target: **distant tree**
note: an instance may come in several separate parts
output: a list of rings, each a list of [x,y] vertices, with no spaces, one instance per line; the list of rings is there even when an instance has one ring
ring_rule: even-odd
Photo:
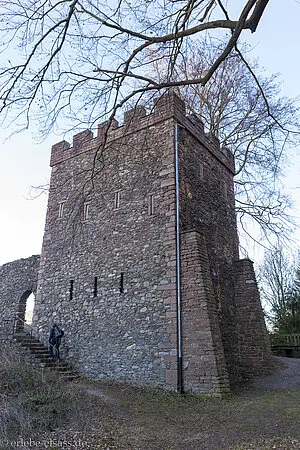
[[[274,331],[283,334],[288,333],[300,333],[300,271],[299,258],[297,263],[295,259],[291,259],[281,247],[273,251],[266,252],[265,258],[259,272],[259,280],[262,298],[270,310],[267,314],[267,318],[271,324]]]
[[[286,295],[285,302],[285,310],[283,315],[282,311],[279,315],[275,310],[274,329],[280,333],[283,334],[300,333],[300,270],[299,265],[296,271],[296,277],[293,284],[292,290]]]

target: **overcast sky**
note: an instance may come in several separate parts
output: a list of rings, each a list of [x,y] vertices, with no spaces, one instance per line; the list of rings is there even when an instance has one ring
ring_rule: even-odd
[[[50,173],[49,164],[51,145],[61,140],[59,136],[50,136],[46,142],[35,144],[33,137],[29,132],[19,134],[5,141],[3,140],[9,135],[9,130],[0,130],[0,201],[1,209],[0,232],[0,264],[40,253],[42,242],[46,205],[47,200],[45,194],[35,199],[30,199],[30,186],[44,185],[48,182]],[[253,46],[253,56],[258,56],[261,64],[269,74],[274,73],[281,73],[283,82],[282,89],[283,95],[294,97],[300,96],[300,60],[299,56],[300,42],[300,29],[299,25],[300,11],[300,4],[295,0],[270,0],[268,7],[256,33],[252,35],[248,32],[243,34],[243,39]],[[292,155],[290,168],[285,181],[286,188],[293,197],[295,202],[294,213],[300,226],[300,203],[298,199],[300,192],[300,149]],[[233,0],[229,2],[237,7],[243,4],[243,0]],[[252,250],[249,255],[255,258],[257,253]],[[300,241],[299,229],[295,237]]]

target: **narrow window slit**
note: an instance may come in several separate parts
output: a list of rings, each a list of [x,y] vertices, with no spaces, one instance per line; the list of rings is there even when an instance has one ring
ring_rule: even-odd
[[[199,170],[200,174],[200,178],[203,179],[204,177],[204,167],[203,163],[200,163],[200,172]]]
[[[152,194],[151,193],[148,197],[148,215],[153,215],[154,213],[154,195]]]
[[[74,287],[74,280],[70,280],[69,296],[70,301],[71,300],[73,299]]]
[[[114,203],[115,210],[116,209],[120,208],[120,191],[116,192],[115,191]]]
[[[93,294],[94,298],[97,297],[98,291],[98,285],[97,287],[98,283],[98,278],[96,277],[94,277],[94,289]]]
[[[223,183],[223,190],[225,199],[227,200],[228,196],[228,193],[227,184],[225,180]]]
[[[84,206],[84,220],[85,220],[89,219],[90,215],[90,205],[89,203],[85,203]]]
[[[61,202],[59,203],[58,218],[62,218],[64,213],[64,206],[65,202]]]
[[[121,272],[120,277],[119,289],[120,293],[124,293],[124,274],[125,273]]]

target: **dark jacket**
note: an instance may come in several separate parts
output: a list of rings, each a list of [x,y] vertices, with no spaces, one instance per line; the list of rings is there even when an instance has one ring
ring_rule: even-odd
[[[60,345],[61,341],[61,336],[62,338],[61,331],[56,325],[56,327],[52,327],[50,330],[49,343],[53,345]]]

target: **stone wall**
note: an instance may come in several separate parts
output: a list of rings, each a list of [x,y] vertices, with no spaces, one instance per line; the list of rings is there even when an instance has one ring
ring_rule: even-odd
[[[110,129],[103,137],[103,127],[99,127],[98,137],[92,138],[90,133],[81,133],[73,138],[73,148],[63,143],[52,148],[52,170],[48,208],[41,260],[41,267],[36,305],[33,322],[45,336],[48,332],[51,322],[55,320],[65,331],[63,355],[74,363],[80,371],[98,378],[112,378],[142,384],[166,386],[175,389],[178,381],[173,375],[176,368],[176,313],[172,306],[176,304],[174,203],[175,197],[173,130],[171,113],[165,114],[158,103],[152,115],[136,119],[134,115],[127,115],[125,126]],[[104,153],[102,147],[104,138],[106,144]],[[88,217],[83,216],[87,207]]]
[[[182,296],[182,312],[183,322],[182,326],[183,342],[183,361],[185,389],[202,394],[217,395],[222,395],[230,392],[229,381],[217,311],[217,303],[212,282],[205,235],[196,231],[189,231],[182,234],[181,244]]]
[[[17,260],[0,266],[0,321],[0,340],[7,340],[8,336],[12,336],[13,330],[14,319],[17,315],[24,319],[25,313],[26,301],[30,294],[32,293],[36,294],[39,263],[39,255],[34,255],[28,258]]]
[[[227,148],[221,149],[217,139],[205,134],[202,122],[194,116],[189,116],[181,119],[178,134],[178,141],[180,161],[180,176],[181,186],[180,205],[182,230],[196,230],[205,235],[208,255],[208,269],[212,282],[217,315],[219,320],[229,377],[233,383],[239,376],[239,370],[237,362],[238,342],[234,289],[233,261],[238,258],[238,241],[236,223],[234,191],[234,162],[232,153]]]

